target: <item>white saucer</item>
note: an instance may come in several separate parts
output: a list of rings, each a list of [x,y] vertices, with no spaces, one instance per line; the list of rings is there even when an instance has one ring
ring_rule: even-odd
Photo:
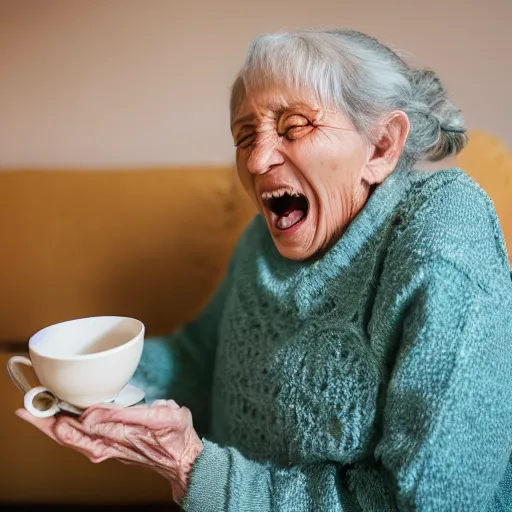
[[[128,383],[119,394],[111,403],[124,407],[130,407],[138,404],[144,401],[145,397],[145,392],[141,389]],[[78,408],[64,401],[59,401],[58,404],[59,409],[68,412],[72,414],[81,415],[84,410]]]

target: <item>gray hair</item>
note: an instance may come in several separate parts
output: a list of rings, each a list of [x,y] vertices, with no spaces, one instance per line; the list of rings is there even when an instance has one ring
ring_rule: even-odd
[[[265,34],[255,39],[250,46],[245,63],[232,87],[230,106],[232,122],[242,98],[251,90],[259,90],[277,85],[296,90],[306,90],[313,93],[321,106],[344,112],[351,120],[358,131],[370,140],[376,123],[382,116],[395,110],[402,110],[407,114],[411,127],[402,156],[412,162],[419,160],[437,161],[460,152],[466,145],[468,140],[462,114],[450,100],[440,80],[434,72],[428,69],[413,69],[395,52],[372,37],[357,31],[356,30],[301,30],[291,33]]]

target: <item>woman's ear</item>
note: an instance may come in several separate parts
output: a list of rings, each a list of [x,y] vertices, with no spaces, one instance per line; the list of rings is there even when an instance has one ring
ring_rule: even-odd
[[[394,111],[381,120],[374,138],[375,142],[370,147],[370,154],[362,177],[364,181],[371,185],[382,183],[394,170],[402,153],[410,128],[410,122],[404,111]]]

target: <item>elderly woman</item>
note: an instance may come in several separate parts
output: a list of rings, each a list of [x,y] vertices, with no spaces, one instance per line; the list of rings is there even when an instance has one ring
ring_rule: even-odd
[[[354,31],[326,30],[262,36],[255,40],[231,92],[231,120],[239,178],[259,212],[237,244],[225,279],[201,317],[170,337],[149,339],[135,381],[147,391],[151,404],[125,409],[104,405],[92,407],[80,417],[38,420],[20,410],[18,414],[64,445],[78,449],[95,462],[109,458],[149,465],[171,482],[174,499],[188,511],[385,511],[392,510],[465,511],[512,510],[512,291],[509,262],[501,228],[492,203],[479,186],[458,168],[445,168],[443,160],[461,151],[467,140],[462,117],[432,71],[411,69],[396,53],[369,36]],[[423,162],[442,162],[435,168],[422,171]]]

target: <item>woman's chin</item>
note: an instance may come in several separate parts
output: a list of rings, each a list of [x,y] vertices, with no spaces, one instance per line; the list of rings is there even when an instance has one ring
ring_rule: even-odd
[[[302,247],[296,246],[291,246],[288,244],[281,244],[275,240],[276,247],[281,256],[287,259],[295,261],[305,261],[309,259],[309,255]]]
[[[298,261],[308,260],[314,253],[311,242],[314,238],[312,231],[312,220],[307,217],[296,224],[287,229],[283,230],[271,224],[267,221],[274,242],[279,253],[285,258]]]

